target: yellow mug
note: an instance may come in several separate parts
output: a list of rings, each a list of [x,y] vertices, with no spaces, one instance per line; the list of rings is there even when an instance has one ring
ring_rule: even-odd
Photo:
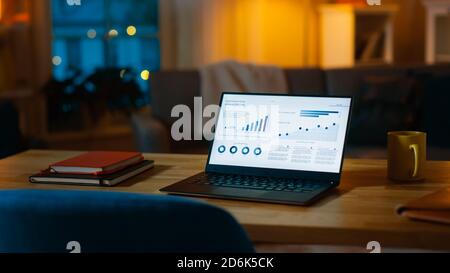
[[[427,141],[427,134],[422,132],[402,131],[396,132],[388,132],[388,177],[393,180],[402,181],[417,181],[425,179],[425,167],[427,159],[426,151]]]

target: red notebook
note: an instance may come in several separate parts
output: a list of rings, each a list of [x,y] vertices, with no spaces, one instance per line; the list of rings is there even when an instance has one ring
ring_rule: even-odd
[[[49,168],[51,172],[71,174],[86,174],[101,175],[113,173],[123,169],[131,165],[136,164],[142,161],[143,157],[141,153],[133,152],[109,152],[98,151],[94,152],[88,152],[72,158],[50,165]]]
[[[409,218],[415,220],[419,220],[432,222],[450,225],[450,188],[447,188],[410,202],[397,208],[397,212],[401,215]]]

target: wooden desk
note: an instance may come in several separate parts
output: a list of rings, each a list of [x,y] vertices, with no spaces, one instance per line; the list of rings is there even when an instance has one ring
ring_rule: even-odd
[[[411,221],[395,214],[395,207],[400,204],[422,196],[450,185],[450,162],[429,162],[428,167],[428,181],[420,183],[396,184],[386,180],[386,162],[377,160],[346,160],[341,187],[312,207],[304,207],[212,199],[204,199],[231,212],[246,229],[255,243],[286,244],[312,244],[343,245],[363,247],[370,241],[379,241],[383,247],[393,247],[444,250],[450,250],[450,226]],[[206,156],[150,154],[145,156],[156,161],[155,169],[113,188],[80,187],[45,185],[36,185],[28,183],[28,177],[52,163],[78,154],[77,152],[29,151],[0,161],[0,189],[20,189],[24,188],[55,189],[72,189],[118,191],[159,194],[158,189],[200,172],[205,164]]]

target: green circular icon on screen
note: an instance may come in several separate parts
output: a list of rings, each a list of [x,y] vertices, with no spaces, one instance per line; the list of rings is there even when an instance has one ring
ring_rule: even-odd
[[[250,150],[248,147],[244,147],[242,150],[242,153],[245,155],[249,154]]]
[[[262,154],[262,149],[261,148],[257,148],[254,150],[254,154],[258,156]]]

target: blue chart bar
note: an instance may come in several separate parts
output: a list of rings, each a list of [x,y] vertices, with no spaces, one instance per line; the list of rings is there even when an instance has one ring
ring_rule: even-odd
[[[263,119],[261,119],[249,124],[248,124],[242,128],[242,131],[253,132],[266,132],[267,127],[268,129],[269,116],[267,116]]]
[[[331,114],[339,114],[339,112],[337,111],[329,111],[311,110],[303,110],[300,112],[300,116],[303,117],[318,118],[322,116],[328,116]]]

